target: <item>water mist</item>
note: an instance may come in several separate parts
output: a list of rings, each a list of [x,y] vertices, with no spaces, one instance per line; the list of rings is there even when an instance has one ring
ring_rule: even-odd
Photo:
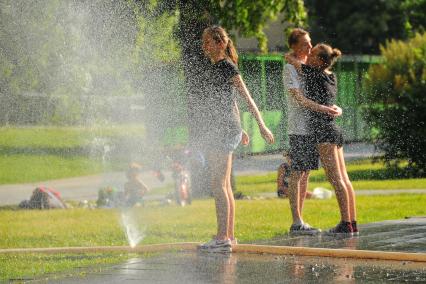
[[[142,162],[145,171],[150,171],[162,162],[160,153],[165,134],[182,125],[185,120],[182,98],[182,76],[176,63],[180,53],[172,34],[178,15],[170,14],[151,16],[152,3],[139,6],[139,2],[130,0],[113,1],[97,0],[81,0],[77,1],[53,0],[28,1],[22,0],[0,0],[0,66],[7,66],[10,70],[0,81],[0,108],[3,114],[0,118],[3,124],[28,124],[38,127],[53,126],[85,128],[88,134],[85,145],[89,149],[78,149],[77,154],[87,155],[103,165],[105,171],[116,170],[119,164],[123,172],[130,162]],[[120,209],[121,222],[130,245],[134,247],[144,238],[143,225],[137,214],[138,208],[125,208],[116,204]],[[121,193],[125,180],[124,172],[117,175],[105,173],[104,185],[114,187]],[[114,138],[114,133],[121,134]]]

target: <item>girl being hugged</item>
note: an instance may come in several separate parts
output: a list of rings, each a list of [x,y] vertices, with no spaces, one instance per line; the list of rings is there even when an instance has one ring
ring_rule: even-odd
[[[199,119],[204,120],[200,123],[202,127],[198,137],[208,165],[211,177],[211,186],[216,206],[217,228],[217,233],[212,240],[200,246],[199,249],[211,252],[232,252],[232,245],[237,242],[234,236],[235,203],[231,185],[232,154],[240,142],[246,146],[250,141],[247,135],[241,128],[240,118],[236,98],[236,94],[240,95],[246,102],[250,111],[257,121],[263,138],[269,143],[274,143],[274,136],[266,126],[257,107],[240,75],[237,65],[238,57],[232,42],[225,30],[219,26],[212,26],[205,29],[202,36],[202,49],[210,62],[205,74],[205,82],[203,82],[205,89],[204,96],[200,98],[201,104],[197,110]]]
[[[308,124],[311,132],[315,138],[319,152],[321,161],[323,165],[328,179],[335,190],[341,217],[341,222],[326,233],[330,234],[337,234],[358,235],[356,219],[355,194],[347,173],[343,152],[343,136],[341,131],[336,124],[334,117],[324,114],[318,107],[314,108],[302,102],[302,105],[308,108]],[[311,100],[323,106],[333,106],[336,99],[337,93],[337,85],[336,76],[330,70],[337,58],[341,56],[340,50],[333,48],[326,44],[316,44],[307,59],[306,65],[301,63],[291,54],[286,55],[286,60],[300,71],[305,81],[305,94],[307,101]]]

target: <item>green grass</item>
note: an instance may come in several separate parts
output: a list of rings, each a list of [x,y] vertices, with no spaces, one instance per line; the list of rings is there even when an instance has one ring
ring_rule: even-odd
[[[66,158],[55,155],[42,155],[20,154],[18,155],[3,155],[0,159],[0,184],[9,184],[25,182],[33,182],[77,176],[81,176],[99,173],[104,169],[102,163],[94,161],[87,157],[79,156],[68,157]]]
[[[27,211],[0,210],[0,236],[0,248],[83,246],[125,245],[127,241],[120,225],[120,212],[112,210],[69,209],[71,210]],[[190,241],[205,241],[215,233],[216,225],[213,199],[194,201],[192,205],[184,207],[172,206],[161,207],[156,203],[148,203],[147,207],[133,209],[138,222],[144,229],[145,237],[142,244]],[[275,238],[287,233],[291,221],[288,200],[278,199],[268,199],[264,200],[238,200],[236,216],[236,237],[243,242]],[[32,277],[50,272],[57,272],[72,271],[77,267],[119,262],[131,256],[125,254],[89,255],[85,256],[61,255],[50,256],[37,253],[27,258],[21,255],[0,255],[0,281],[12,278]],[[359,216],[357,221],[364,223],[393,219],[399,219],[409,216],[426,215],[426,195],[394,195],[392,196],[360,196],[357,200]],[[333,227],[339,220],[338,208],[335,199],[329,200],[307,200],[303,216],[313,225],[323,228]]]
[[[34,127],[22,128],[0,128],[0,184],[31,182],[99,173],[111,166],[89,156],[86,148],[100,137],[115,141],[142,139],[144,129],[139,126],[88,128]],[[0,248],[127,245],[127,241],[120,225],[120,212],[113,210],[95,210],[81,209],[38,211],[26,211],[3,209],[0,213]],[[183,208],[175,206],[161,207],[154,203],[148,203],[147,207],[134,209],[145,234],[142,244],[188,241],[204,241],[215,233],[216,221],[214,214],[214,204],[212,200],[201,200]],[[67,254],[46,255],[42,254],[18,255],[0,255],[0,281],[15,278],[33,277],[53,273],[75,272],[77,267],[97,267],[126,260],[131,254],[85,254],[81,255]],[[285,234],[290,224],[290,220],[288,200],[274,199],[265,200],[237,200],[236,225],[236,237],[245,242],[273,238]],[[394,195],[392,196],[361,196],[357,198],[359,215],[358,220],[361,224],[377,221],[402,218],[406,216],[426,215],[426,195]],[[369,189],[385,189],[426,188],[426,178],[406,179],[403,169],[389,170],[379,163],[372,164],[370,160],[361,160],[348,163],[348,171],[356,190]],[[326,229],[336,224],[339,218],[336,200],[307,200],[304,213],[305,218],[313,225]],[[265,175],[237,177],[237,189],[247,195],[255,195],[262,192],[276,192],[276,172]],[[310,182],[310,189],[319,186],[330,188],[323,171],[312,171]],[[169,187],[164,187],[162,191],[170,191]]]
[[[120,162],[108,163],[103,163],[99,153],[91,152],[96,146],[100,139],[106,139],[111,143],[119,143],[125,141],[143,140],[144,127],[136,125],[127,125],[125,126],[95,127],[91,128],[75,127],[4,127],[0,128],[0,184],[23,183],[95,174],[107,170],[115,169],[124,165]]]
[[[0,184],[23,183],[95,174],[100,172],[124,167],[127,161],[118,161],[111,163],[103,163],[97,154],[91,156],[90,151],[91,145],[96,144],[97,139],[104,138],[113,143],[138,143],[143,140],[144,128],[139,125],[116,125],[118,126],[84,127],[0,127]],[[369,160],[360,160],[348,163],[348,171],[356,190],[369,189],[405,189],[426,188],[426,179],[407,179],[404,170],[387,170],[382,163],[373,163]],[[273,192],[277,189],[275,183],[276,173],[261,176],[237,177],[238,190],[247,195],[254,195],[260,192]],[[310,189],[320,186],[330,188],[322,170],[312,172],[310,180]]]
[[[90,145],[96,137],[110,138],[129,137],[143,137],[145,131],[143,127],[138,125],[111,125],[113,126],[81,127],[0,127],[0,146],[2,149],[7,148],[23,149],[52,148],[65,148],[82,147]]]

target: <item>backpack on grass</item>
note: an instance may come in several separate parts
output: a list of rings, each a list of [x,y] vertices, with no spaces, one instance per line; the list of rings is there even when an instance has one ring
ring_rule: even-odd
[[[19,205],[20,208],[33,209],[45,209],[62,208],[66,208],[65,204],[62,200],[60,196],[59,192],[53,189],[41,186],[34,189],[29,200],[22,201]]]

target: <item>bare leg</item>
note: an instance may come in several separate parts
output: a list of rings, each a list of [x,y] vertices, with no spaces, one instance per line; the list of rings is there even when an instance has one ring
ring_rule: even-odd
[[[331,184],[335,190],[336,195],[339,206],[342,221],[351,222],[350,217],[348,203],[348,194],[345,187],[342,177],[340,173],[339,164],[339,160],[337,148],[335,144],[326,143],[322,143],[318,145],[320,157],[328,179]]]
[[[347,173],[344,157],[343,151],[343,147],[341,147],[336,150],[338,150],[339,166],[340,172],[347,191],[348,193],[349,203],[350,221],[357,220],[356,211],[356,202],[355,193],[351,182]]]
[[[300,179],[299,186],[299,212],[302,220],[303,218],[303,209],[304,203],[305,197],[306,199],[308,184],[310,171],[303,171]]]
[[[228,222],[228,226],[227,237],[231,239],[234,239],[234,235],[235,215],[235,202],[231,184],[231,179],[232,159],[232,154],[229,154],[227,167],[228,171],[227,174],[226,187],[227,191],[228,202],[230,206],[229,209]]]
[[[298,171],[292,171],[289,178],[289,185],[288,194],[290,206],[291,211],[293,220],[293,224],[299,224],[303,223],[302,217],[301,217],[299,205],[300,203],[299,198],[300,200],[300,194],[299,189],[300,181],[302,174],[302,172]]]
[[[228,239],[228,227],[230,223],[234,224],[234,220],[230,221],[231,210],[230,199],[228,196],[228,182],[230,185],[230,169],[227,167],[233,163],[229,161],[233,155],[226,153],[219,153],[213,152],[208,154],[208,162],[210,166],[211,176],[211,183],[213,194],[215,200],[216,210],[217,224],[218,226],[216,238],[219,240],[224,240]]]

